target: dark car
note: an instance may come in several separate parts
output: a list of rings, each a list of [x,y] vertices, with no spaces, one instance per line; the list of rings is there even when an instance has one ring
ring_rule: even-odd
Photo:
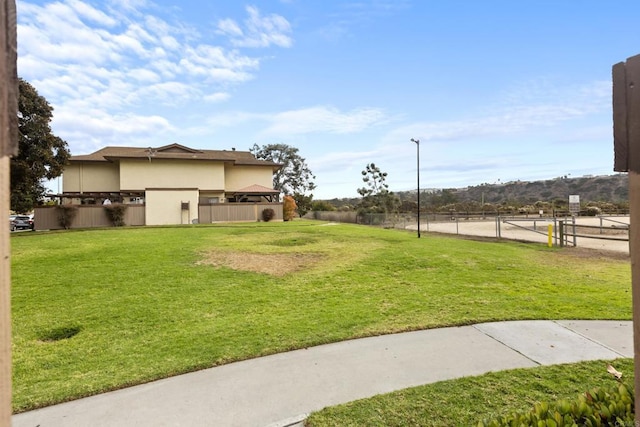
[[[10,221],[10,230],[13,231],[23,229],[34,229],[34,223],[32,218],[28,215],[15,215]]]

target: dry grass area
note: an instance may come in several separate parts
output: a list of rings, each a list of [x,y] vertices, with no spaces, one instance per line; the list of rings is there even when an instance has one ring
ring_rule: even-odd
[[[625,261],[630,260],[629,254],[617,251],[613,251],[604,249],[595,249],[579,247],[566,247],[561,250],[563,254],[577,258],[584,259],[607,259],[620,260]]]
[[[318,254],[295,253],[273,253],[269,254],[245,252],[229,252],[211,251],[205,254],[205,258],[197,264],[204,265],[212,265],[218,267],[224,267],[241,271],[247,271],[272,275],[279,277],[292,273],[309,269],[316,264],[319,260]]]

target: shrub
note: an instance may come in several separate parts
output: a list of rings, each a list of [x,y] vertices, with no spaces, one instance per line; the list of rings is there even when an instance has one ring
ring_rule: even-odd
[[[108,218],[115,227],[125,226],[124,218],[127,208],[127,206],[123,204],[111,204],[104,206],[105,211]]]
[[[529,413],[516,413],[491,420],[483,420],[478,423],[478,427],[535,426],[541,425],[562,427],[569,426],[634,426],[634,393],[633,386],[621,383],[616,386],[606,390],[602,389],[594,389],[583,394],[573,401],[561,400],[553,404],[542,402],[535,405]]]
[[[317,201],[313,201],[311,204],[311,210],[314,211],[334,211],[337,209],[334,205],[327,201],[323,200],[319,200]]]
[[[78,212],[78,207],[71,205],[57,205],[56,208],[58,220],[59,225],[65,229],[69,229],[72,223]]]
[[[588,206],[586,209],[586,216],[596,216],[600,214],[601,212],[600,208],[596,206]]]
[[[288,221],[293,219],[295,216],[296,211],[297,207],[295,200],[290,196],[285,196],[283,202],[283,217],[284,221]]]
[[[262,218],[266,223],[275,217],[275,211],[271,208],[267,208],[262,211]]]
[[[297,213],[301,218],[305,216],[307,212],[311,209],[311,205],[313,196],[312,194],[308,195],[303,194],[299,193],[294,193],[292,196],[296,204]]]

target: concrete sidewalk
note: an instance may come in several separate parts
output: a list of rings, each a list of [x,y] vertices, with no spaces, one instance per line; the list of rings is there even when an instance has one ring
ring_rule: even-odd
[[[16,415],[12,419],[13,427],[110,426],[283,426],[297,424],[310,412],[324,407],[418,385],[500,370],[591,360],[633,357],[632,321],[514,321],[482,324],[405,333],[340,342],[231,364],[170,378]]]

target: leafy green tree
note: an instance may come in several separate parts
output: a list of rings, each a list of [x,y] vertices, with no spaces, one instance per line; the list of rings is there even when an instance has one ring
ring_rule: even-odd
[[[298,207],[298,212],[301,217],[309,211],[313,194],[305,194],[312,191],[317,187],[313,181],[316,178],[311,171],[306,163],[306,160],[298,153],[300,149],[284,144],[269,144],[261,147],[256,144],[248,150],[258,159],[270,161],[283,165],[273,176],[273,188],[279,191],[285,195],[289,195],[293,197]]]
[[[417,213],[417,203],[416,201],[406,200],[401,200],[401,202],[399,208],[400,212],[409,213]]]
[[[458,199],[451,189],[444,189],[434,192],[424,193],[426,202],[425,203],[431,210],[436,210],[445,206],[454,204],[458,203]]]
[[[365,186],[357,190],[362,197],[366,197],[373,196],[388,190],[388,184],[386,184],[386,178],[388,174],[386,172],[382,172],[374,163],[366,164],[366,168],[361,173],[363,177],[362,179],[365,184]]]
[[[308,195],[303,194],[299,193],[295,193],[291,196],[295,201],[297,207],[296,210],[299,216],[302,217],[311,210],[313,196],[312,194]]]
[[[386,182],[387,173],[383,171],[373,163],[369,163],[362,172],[362,179],[365,185],[357,190],[362,197],[358,207],[361,213],[387,213],[397,211],[399,200],[397,196],[392,192],[388,190],[389,186]]]
[[[329,201],[323,200],[317,200],[312,202],[311,206],[311,210],[314,211],[336,211],[336,207],[331,203]]]
[[[53,134],[49,125],[53,115],[53,109],[44,97],[40,96],[34,87],[23,79],[19,79],[18,123],[19,133],[19,154],[11,159],[10,186],[11,193],[10,197],[11,209],[17,212],[28,212],[41,200],[45,193],[44,180],[50,180],[60,176],[70,156],[67,143]]]

